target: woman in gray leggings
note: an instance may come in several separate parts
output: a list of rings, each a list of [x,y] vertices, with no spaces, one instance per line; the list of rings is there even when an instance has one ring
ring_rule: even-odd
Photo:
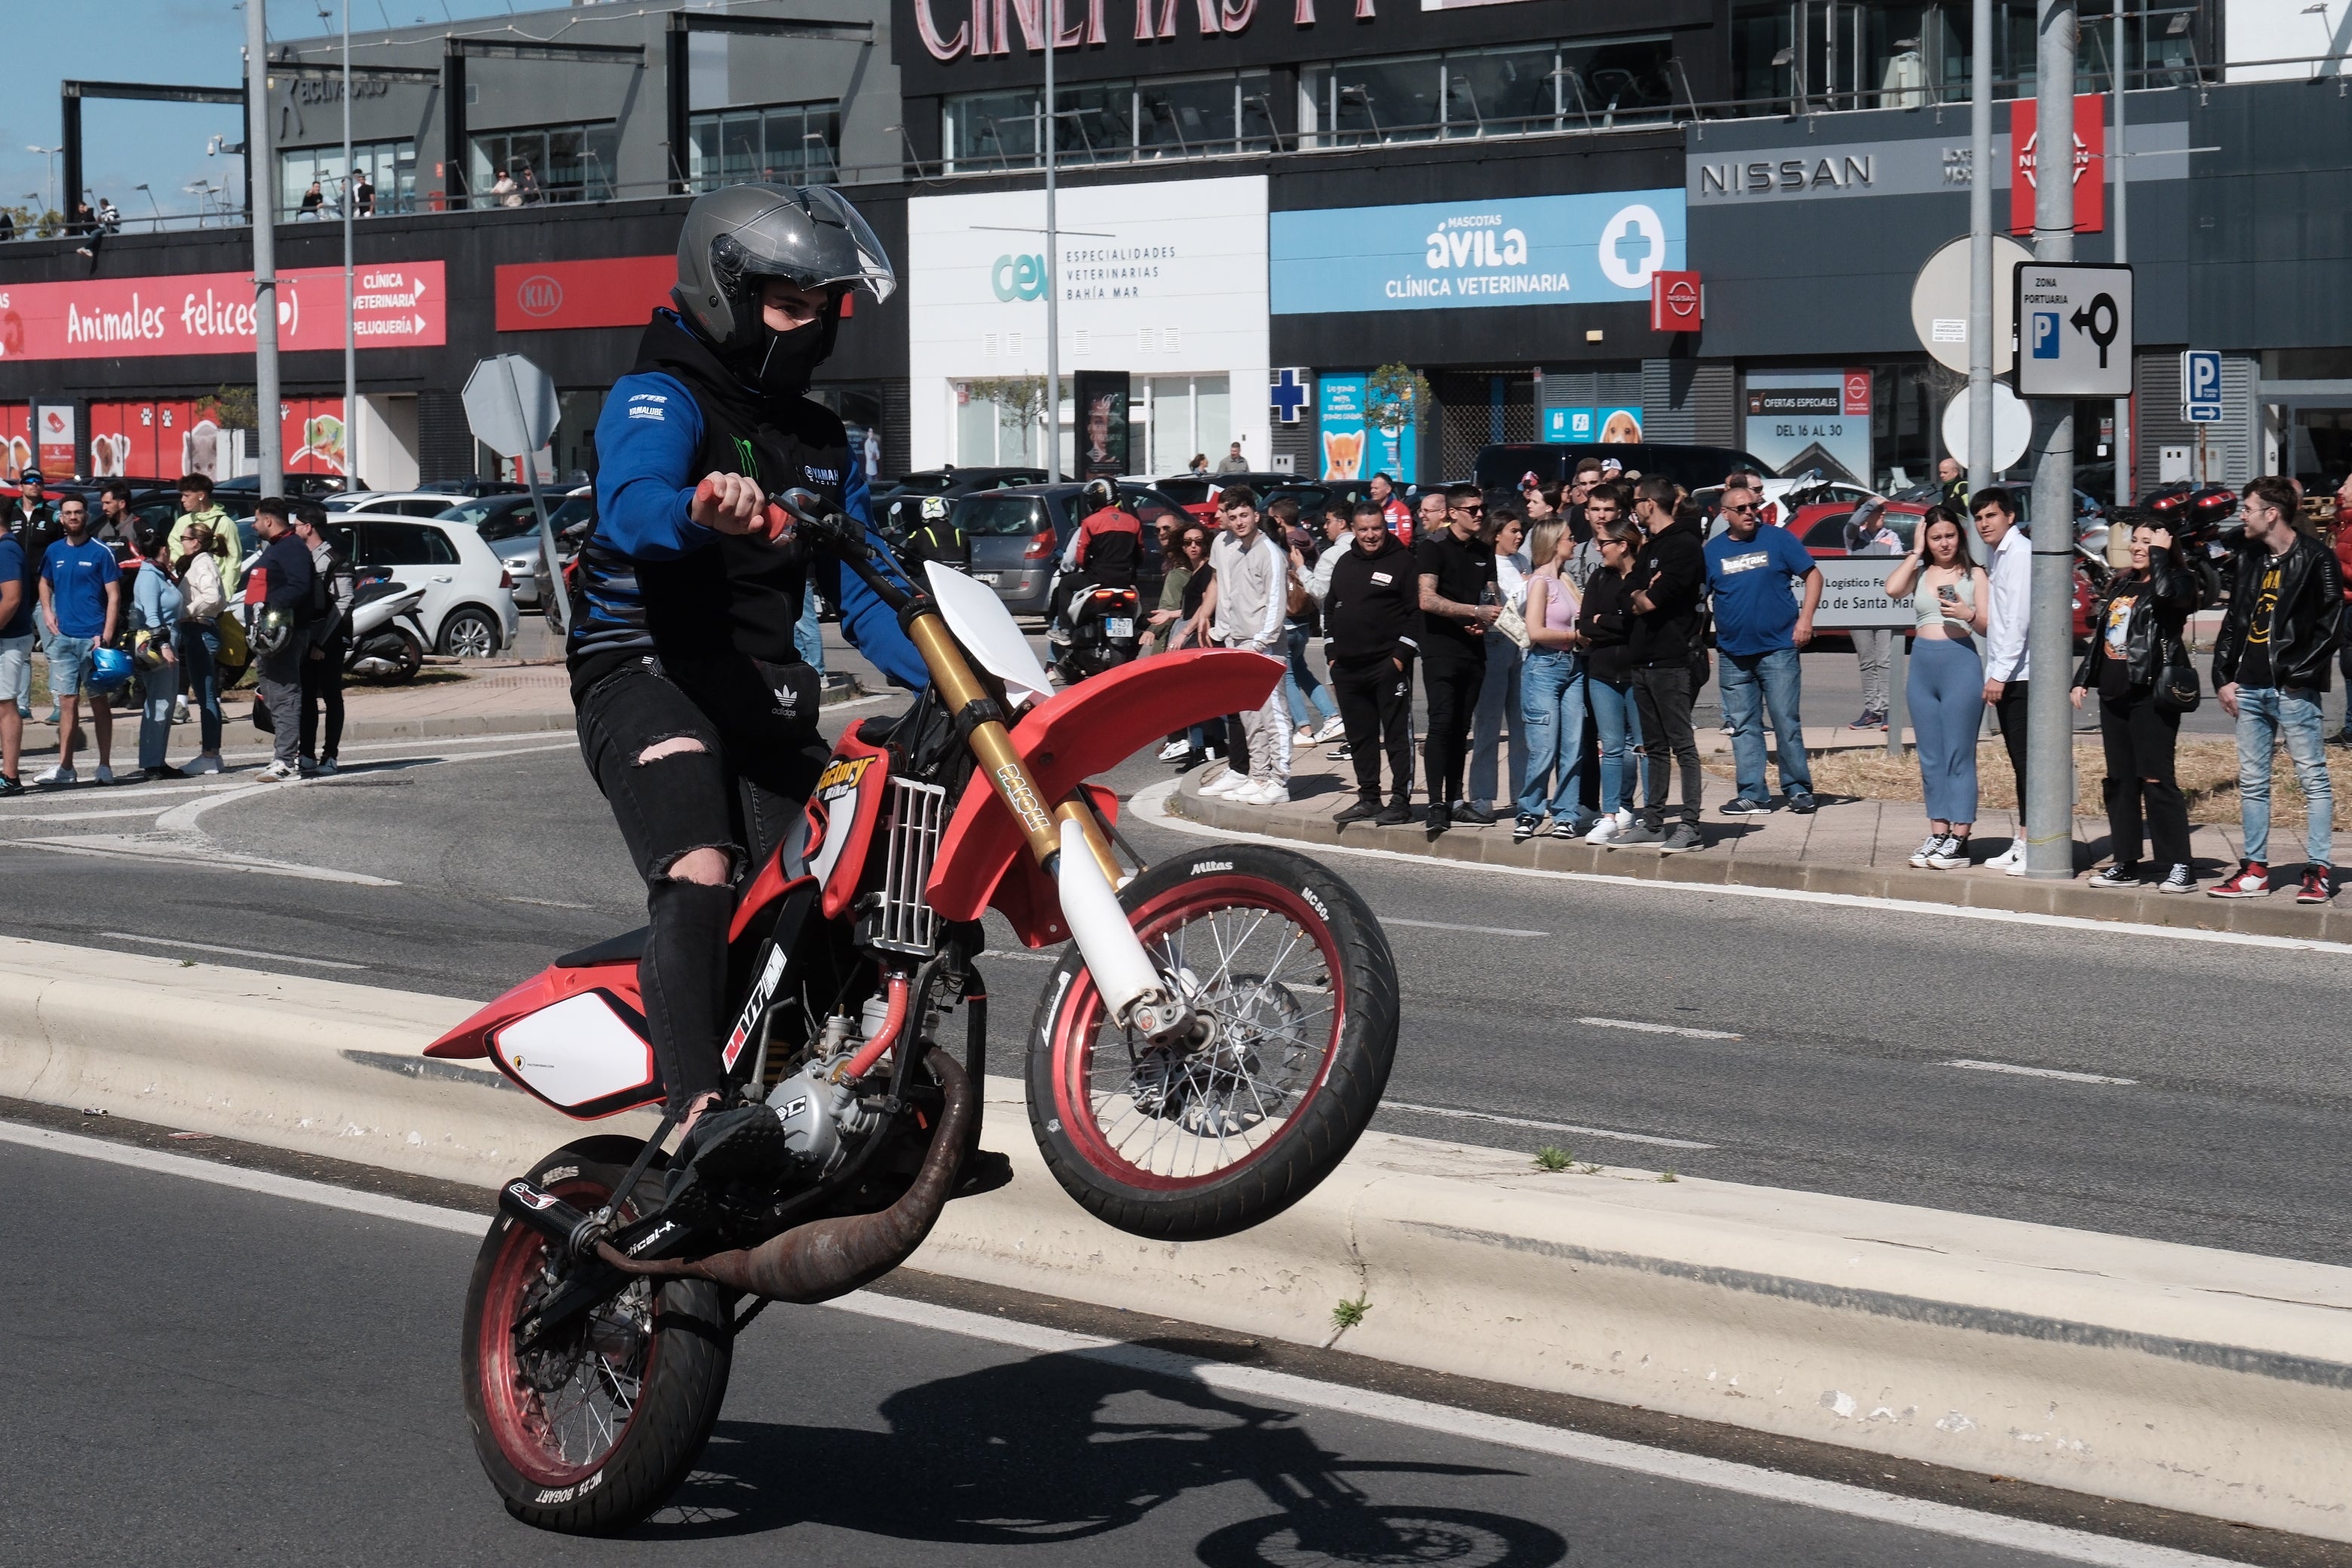
[[[1977,638],[1985,632],[1990,596],[1986,574],[1969,556],[1962,521],[1949,509],[1940,505],[1929,510],[1915,531],[1913,547],[1885,582],[1889,599],[1911,598],[1916,628],[1906,686],[1929,824],[1928,835],[1908,860],[1913,867],[1951,869],[1969,864],[1969,839],[1978,805],[1976,743],[1983,709],[1983,670]]]

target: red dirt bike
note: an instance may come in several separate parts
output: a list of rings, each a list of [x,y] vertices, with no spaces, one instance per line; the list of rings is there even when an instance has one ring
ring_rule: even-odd
[[[1108,1225],[1155,1240],[1213,1238],[1265,1221],[1301,1198],[1338,1164],[1371,1119],[1390,1071],[1399,1016],[1393,960],[1379,923],[1356,893],[1318,861],[1272,847],[1224,846],[1145,866],[1116,831],[1117,796],[1088,779],[1175,728],[1257,706],[1283,675],[1280,662],[1248,652],[1193,651],[1129,664],[1057,695],[993,592],[936,563],[921,595],[884,576],[862,528],[795,491],[770,522],[834,553],[898,612],[931,679],[907,711],[845,732],[807,805],[804,848],[777,850],[741,889],[730,934],[727,1107],[761,1103],[779,1118],[790,1156],[779,1170],[670,1169],[671,1117],[650,1142],[601,1135],[559,1148],[506,1187],[469,1283],[462,1342],[466,1401],[479,1458],[510,1513],[540,1528],[585,1534],[625,1531],[665,1504],[699,1456],[720,1410],[737,1331],[770,1300],[819,1302],[860,1288],[908,1258],[950,1199],[1010,1180],[1003,1157],[978,1152],[988,997],[977,966],[983,910],[996,909],[1029,947],[1071,942],[1037,1005],[1024,1066],[1032,1133],[1064,1189]],[[638,990],[642,931],[571,954],[482,1009],[427,1049],[436,1058],[481,1058],[543,1103],[583,1121],[664,1100]],[[961,1057],[937,1043],[943,1017],[965,1013]]]

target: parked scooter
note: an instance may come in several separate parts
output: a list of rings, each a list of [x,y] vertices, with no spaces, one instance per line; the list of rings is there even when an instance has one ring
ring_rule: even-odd
[[[344,669],[346,679],[387,684],[404,683],[414,679],[422,667],[426,643],[417,611],[425,592],[422,587],[405,588],[386,577],[360,583],[351,614],[352,635]]]

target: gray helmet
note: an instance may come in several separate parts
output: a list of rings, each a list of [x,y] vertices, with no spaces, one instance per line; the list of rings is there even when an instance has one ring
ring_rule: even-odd
[[[688,323],[728,361],[740,362],[762,346],[763,325],[757,302],[758,280],[772,277],[806,289],[840,290],[863,285],[878,303],[896,290],[895,272],[880,241],[856,210],[832,188],[742,184],[699,196],[686,216],[678,247],[678,282],[672,298]],[[826,312],[827,348],[838,310]]]

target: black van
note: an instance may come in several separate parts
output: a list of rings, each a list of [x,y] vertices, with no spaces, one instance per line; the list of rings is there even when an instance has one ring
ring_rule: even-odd
[[[1566,485],[1580,459],[1588,456],[1615,459],[1622,468],[1648,476],[1664,475],[1691,490],[1719,484],[1733,469],[1744,469],[1766,478],[1777,477],[1774,470],[1749,454],[1723,447],[1664,443],[1612,444],[1593,443],[1544,444],[1492,445],[1482,448],[1475,463],[1474,480],[1483,490],[1516,490],[1523,475],[1533,471],[1541,482]]]

